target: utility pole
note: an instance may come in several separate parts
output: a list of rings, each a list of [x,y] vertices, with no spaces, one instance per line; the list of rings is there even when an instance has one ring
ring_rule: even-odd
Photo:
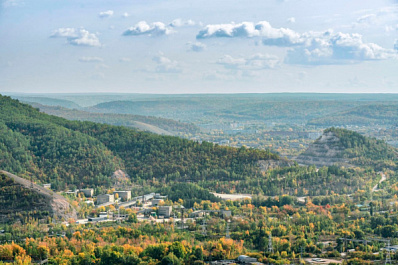
[[[274,251],[272,241],[272,235],[271,230],[269,234],[268,245],[268,252],[270,253],[274,253]]]
[[[229,226],[230,220],[227,221],[226,230],[226,238],[229,239],[230,239],[230,230]]]
[[[202,234],[203,236],[207,236],[207,229],[206,224],[207,226],[206,221],[206,215],[203,220],[202,227]]]
[[[390,242],[388,239],[387,246],[387,251],[385,265],[387,264],[391,264],[392,263],[391,259],[391,255],[390,250],[391,252],[390,246]]]

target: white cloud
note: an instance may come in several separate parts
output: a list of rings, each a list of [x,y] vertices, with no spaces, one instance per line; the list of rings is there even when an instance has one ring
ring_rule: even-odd
[[[287,19],[288,24],[289,23],[293,23],[291,24],[296,23],[296,21],[295,17],[291,17]]]
[[[280,65],[280,61],[278,57],[272,55],[264,54],[255,54],[247,58],[234,58],[229,55],[225,55],[217,61],[217,64],[223,65],[226,69],[243,70],[255,70],[272,69],[277,67]]]
[[[300,46],[289,50],[284,62],[292,64],[311,65],[334,64],[343,64],[356,63],[361,61],[374,60],[382,60],[394,58],[397,58],[397,52],[391,49],[386,49],[374,43],[365,43],[362,38],[362,35],[356,34],[335,33],[328,31],[320,35],[319,33],[307,33],[306,36],[307,40]]]
[[[385,27],[385,31],[387,32],[391,32],[398,31],[398,24],[396,25],[386,25]]]
[[[101,18],[107,18],[113,16],[114,12],[113,10],[106,10],[108,11],[101,12],[97,15]]]
[[[187,44],[189,48],[189,51],[197,52],[201,52],[205,50],[207,46],[203,43],[199,42],[195,42],[195,43],[188,42]]]
[[[125,12],[126,13],[123,13],[122,17],[126,18],[130,16],[129,13]]]
[[[99,57],[83,57],[79,58],[80,63],[81,62],[88,63],[92,63],[103,62],[104,60],[103,58]]]
[[[66,38],[68,43],[72,45],[81,46],[88,46],[97,47],[101,46],[99,39],[96,34],[90,32],[82,28],[78,29],[72,28],[60,28],[58,29],[53,31],[52,35],[50,36],[53,38]]]
[[[398,51],[398,38],[395,42],[394,47],[395,50]]]
[[[156,70],[156,72],[161,73],[178,73],[182,72],[182,70],[178,62],[174,60],[172,60],[166,57],[162,54],[159,55],[154,57],[153,56],[153,61],[157,63]]]
[[[169,26],[174,27],[192,26],[194,26],[197,24],[194,21],[189,19],[190,20],[183,20],[179,18],[174,20],[169,24]]]
[[[134,26],[124,31],[123,35],[126,36],[136,36],[143,35],[156,36],[167,35],[171,33],[172,32],[171,30],[167,28],[165,24],[161,22],[155,22],[151,24],[149,24],[145,21],[141,21]]]
[[[274,28],[266,21],[261,21],[256,24],[249,22],[243,22],[239,24],[232,23],[228,24],[207,25],[197,36],[198,39],[227,37],[232,38],[260,38],[263,45],[283,47],[291,47],[284,62],[291,64],[311,65],[330,64],[341,64],[354,63],[369,60],[383,60],[393,58],[397,58],[397,52],[391,49],[386,49],[376,44],[364,42],[360,34],[333,33],[333,31],[319,32],[308,31],[301,34],[290,29],[284,28]],[[358,21],[367,21],[374,16],[365,16]]]
[[[292,46],[300,44],[304,41],[299,34],[290,29],[284,28],[273,28],[268,21],[261,21],[255,24],[251,22],[244,22],[237,24],[233,23],[229,24],[220,24],[208,25],[202,30],[197,34],[196,38],[199,39],[215,38],[220,37],[236,38],[238,37],[245,38],[262,37],[264,45],[287,46]]]

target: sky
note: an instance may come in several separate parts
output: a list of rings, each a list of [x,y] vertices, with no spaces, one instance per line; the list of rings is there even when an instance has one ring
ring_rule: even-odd
[[[94,92],[179,94],[184,93],[252,93],[287,92],[353,93],[398,93],[398,0],[245,0],[194,0],[190,1],[170,0],[2,0],[0,6],[0,93],[90,93]]]

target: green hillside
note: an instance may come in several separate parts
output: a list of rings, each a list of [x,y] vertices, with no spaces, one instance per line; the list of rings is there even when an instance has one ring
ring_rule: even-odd
[[[398,160],[398,150],[385,142],[377,139],[364,136],[356,132],[344,129],[337,128],[331,127],[333,128],[326,129],[321,137],[311,144],[306,151],[296,158],[296,161],[301,164],[322,166],[339,165],[346,165],[369,166],[378,170],[385,168],[395,168]]]
[[[360,134],[356,132],[344,129],[334,128],[325,129],[325,133],[331,132],[339,138],[339,144],[344,150],[341,155],[342,157],[351,159],[352,163],[362,165],[368,165],[380,162],[395,161],[398,159],[398,150],[388,145],[386,142],[372,138],[367,137]]]
[[[31,176],[38,182],[51,182],[56,189],[64,189],[72,185],[83,187],[89,185],[97,185],[110,186],[110,176],[116,169],[123,169],[135,180],[181,180],[193,178],[197,180],[220,179],[236,180],[251,176],[256,176],[261,174],[257,164],[257,160],[279,159],[278,156],[269,152],[250,149],[222,147],[205,142],[201,143],[168,136],[160,136],[127,128],[89,122],[70,121],[42,113],[28,105],[19,102],[8,97],[0,96],[0,168],[27,178]]]
[[[344,111],[339,112],[332,115],[326,115],[326,116],[314,119],[308,122],[309,125],[326,126],[341,126],[354,125],[361,126],[384,125],[398,125],[398,104],[374,104],[358,107]]]

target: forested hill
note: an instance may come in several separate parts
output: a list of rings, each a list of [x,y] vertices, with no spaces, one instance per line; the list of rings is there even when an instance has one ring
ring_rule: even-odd
[[[398,150],[383,141],[372,138],[366,137],[356,132],[344,129],[336,128],[330,128],[325,130],[322,136],[317,140],[302,154],[297,158],[297,162],[305,164],[314,164],[319,166],[337,164],[351,164],[363,166],[375,166],[376,168],[391,167],[395,167],[398,160]]]
[[[392,125],[398,125],[398,105],[389,103],[390,104],[384,103],[386,104],[375,104],[357,107],[355,108],[339,112],[311,120],[307,123],[310,125],[325,126],[338,126],[355,125],[359,126]]]
[[[90,112],[74,109],[70,109],[57,106],[48,106],[35,103],[28,103],[36,108],[39,108],[42,112],[71,120],[90,121],[115,125],[120,125],[164,135],[175,135],[179,133],[184,134],[195,133],[199,132],[199,128],[192,124],[179,122],[174,120],[148,116],[126,114],[106,113],[98,113]]]
[[[71,186],[83,187],[91,185],[109,186],[111,181],[109,177],[116,169],[122,169],[135,180],[157,180],[161,181],[176,180],[190,180],[196,181],[208,179],[237,180],[252,176],[257,176],[261,174],[257,164],[258,160],[281,159],[276,155],[270,152],[243,148],[239,149],[219,146],[204,142],[200,143],[169,136],[160,136],[123,127],[89,122],[69,121],[65,119],[45,114],[30,106],[19,102],[8,97],[0,96],[0,168],[26,178],[32,176],[36,182],[51,182],[56,189],[65,189]]]

